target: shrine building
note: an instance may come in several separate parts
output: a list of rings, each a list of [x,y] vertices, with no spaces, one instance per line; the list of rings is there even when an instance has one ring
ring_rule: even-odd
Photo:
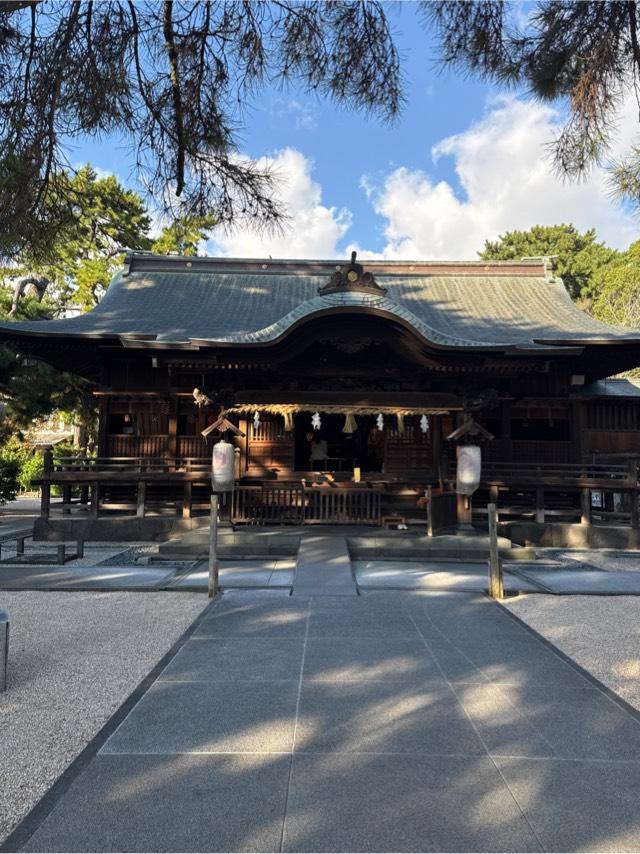
[[[211,450],[220,433],[210,429],[223,413],[244,435],[236,435],[236,488],[229,514],[237,524],[378,523],[393,514],[413,522],[424,517],[425,492],[440,494],[455,490],[456,443],[480,442],[483,462],[480,487],[467,511],[479,525],[488,500],[497,501],[502,522],[520,526],[532,542],[552,542],[554,525],[638,528],[637,460],[640,456],[640,386],[630,379],[607,379],[640,365],[640,330],[603,325],[576,307],[544,258],[497,262],[310,261],[162,256],[132,252],[95,310],[74,318],[2,324],[0,337],[24,357],[39,359],[90,380],[99,413],[96,457],[61,460],[49,454],[43,484],[41,535],[71,524],[104,534],[106,524],[134,516],[137,535],[167,533],[207,515]],[[60,515],[51,497],[51,484],[62,485]]]

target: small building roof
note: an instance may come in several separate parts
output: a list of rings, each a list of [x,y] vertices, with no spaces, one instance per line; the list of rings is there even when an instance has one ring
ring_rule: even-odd
[[[1,324],[2,337],[42,336],[79,339],[116,338],[128,347],[212,347],[224,345],[269,345],[307,318],[348,309],[387,316],[413,328],[417,335],[434,347],[465,349],[502,349],[526,351],[593,344],[640,342],[640,331],[604,325],[576,308],[561,281],[550,276],[542,259],[516,262],[366,262],[367,277],[380,287],[354,289],[326,288],[330,279],[345,266],[341,261],[296,261],[160,256],[136,252],[127,257],[124,270],[116,275],[98,307],[76,318]]]

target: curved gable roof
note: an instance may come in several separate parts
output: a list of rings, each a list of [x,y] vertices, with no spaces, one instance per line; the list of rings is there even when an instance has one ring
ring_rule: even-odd
[[[0,329],[4,334],[81,338],[120,338],[127,346],[213,346],[225,344],[264,345],[279,339],[304,319],[345,308],[378,313],[412,326],[418,336],[436,347],[529,349],[611,342],[640,342],[640,331],[605,325],[586,315],[573,304],[561,281],[547,276],[543,262],[371,262],[366,265],[387,293],[383,295],[355,292],[317,294],[341,263],[334,261],[291,261],[190,258],[137,254],[128,257],[125,269],[116,275],[99,306],[78,318],[5,324]]]

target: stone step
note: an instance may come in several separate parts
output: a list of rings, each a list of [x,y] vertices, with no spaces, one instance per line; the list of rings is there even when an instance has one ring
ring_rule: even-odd
[[[218,530],[218,552],[221,557],[229,556],[252,555],[293,556],[297,554],[300,542],[300,535],[282,532],[246,530],[238,531],[223,528]],[[159,546],[159,555],[162,559],[181,558],[207,558],[209,549],[209,528],[206,527],[169,540]]]
[[[357,596],[357,590],[351,568],[351,560],[346,538],[334,535],[304,536],[301,542],[297,558],[292,595],[297,596]]]

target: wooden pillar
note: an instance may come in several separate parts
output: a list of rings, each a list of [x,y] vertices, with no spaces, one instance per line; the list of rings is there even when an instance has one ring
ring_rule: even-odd
[[[167,457],[175,459],[178,455],[178,413],[179,399],[176,397],[171,397],[170,404],[168,423]]]
[[[458,529],[470,529],[472,526],[472,500],[470,496],[457,494],[457,507]]]
[[[581,490],[581,525],[591,525],[591,493],[589,487],[583,487]]]
[[[71,490],[72,488],[70,484],[64,484],[62,488],[63,510],[63,514],[70,514],[71,510]]]
[[[442,451],[442,415],[430,416],[430,425],[432,436],[432,458],[434,471],[437,472],[439,489],[442,489],[444,476],[442,469],[441,455]]]
[[[91,498],[89,512],[90,517],[95,518],[98,516],[99,502],[99,482],[94,480],[91,485]]]
[[[574,460],[578,462],[582,460],[584,448],[585,416],[584,400],[575,397],[570,399],[570,420],[571,442],[571,454]]]
[[[234,437],[234,443],[239,454],[239,458],[237,461],[237,477],[240,478],[246,474],[248,467],[249,430],[249,418],[240,418],[239,423],[240,430],[246,435]]]
[[[146,482],[143,480],[139,480],[137,486],[137,501],[136,516],[139,518],[144,518],[145,514],[146,494]]]
[[[48,449],[43,452],[43,480],[41,490],[41,518],[46,519],[50,518],[50,506],[51,484],[50,480],[53,467],[53,455],[51,450]]]
[[[108,427],[109,405],[109,398],[105,396],[99,398],[98,409],[98,428],[97,451],[98,457],[108,457]]]
[[[182,518],[189,519],[192,517],[192,481],[186,481],[184,484],[183,497]]]
[[[511,460],[512,456],[511,435],[511,400],[506,400],[501,403],[500,418],[500,438],[502,445],[504,460]]]
[[[544,505],[545,499],[544,494],[544,490],[541,486],[536,489],[536,496],[535,519],[536,523],[544,524],[545,520],[545,509]]]

